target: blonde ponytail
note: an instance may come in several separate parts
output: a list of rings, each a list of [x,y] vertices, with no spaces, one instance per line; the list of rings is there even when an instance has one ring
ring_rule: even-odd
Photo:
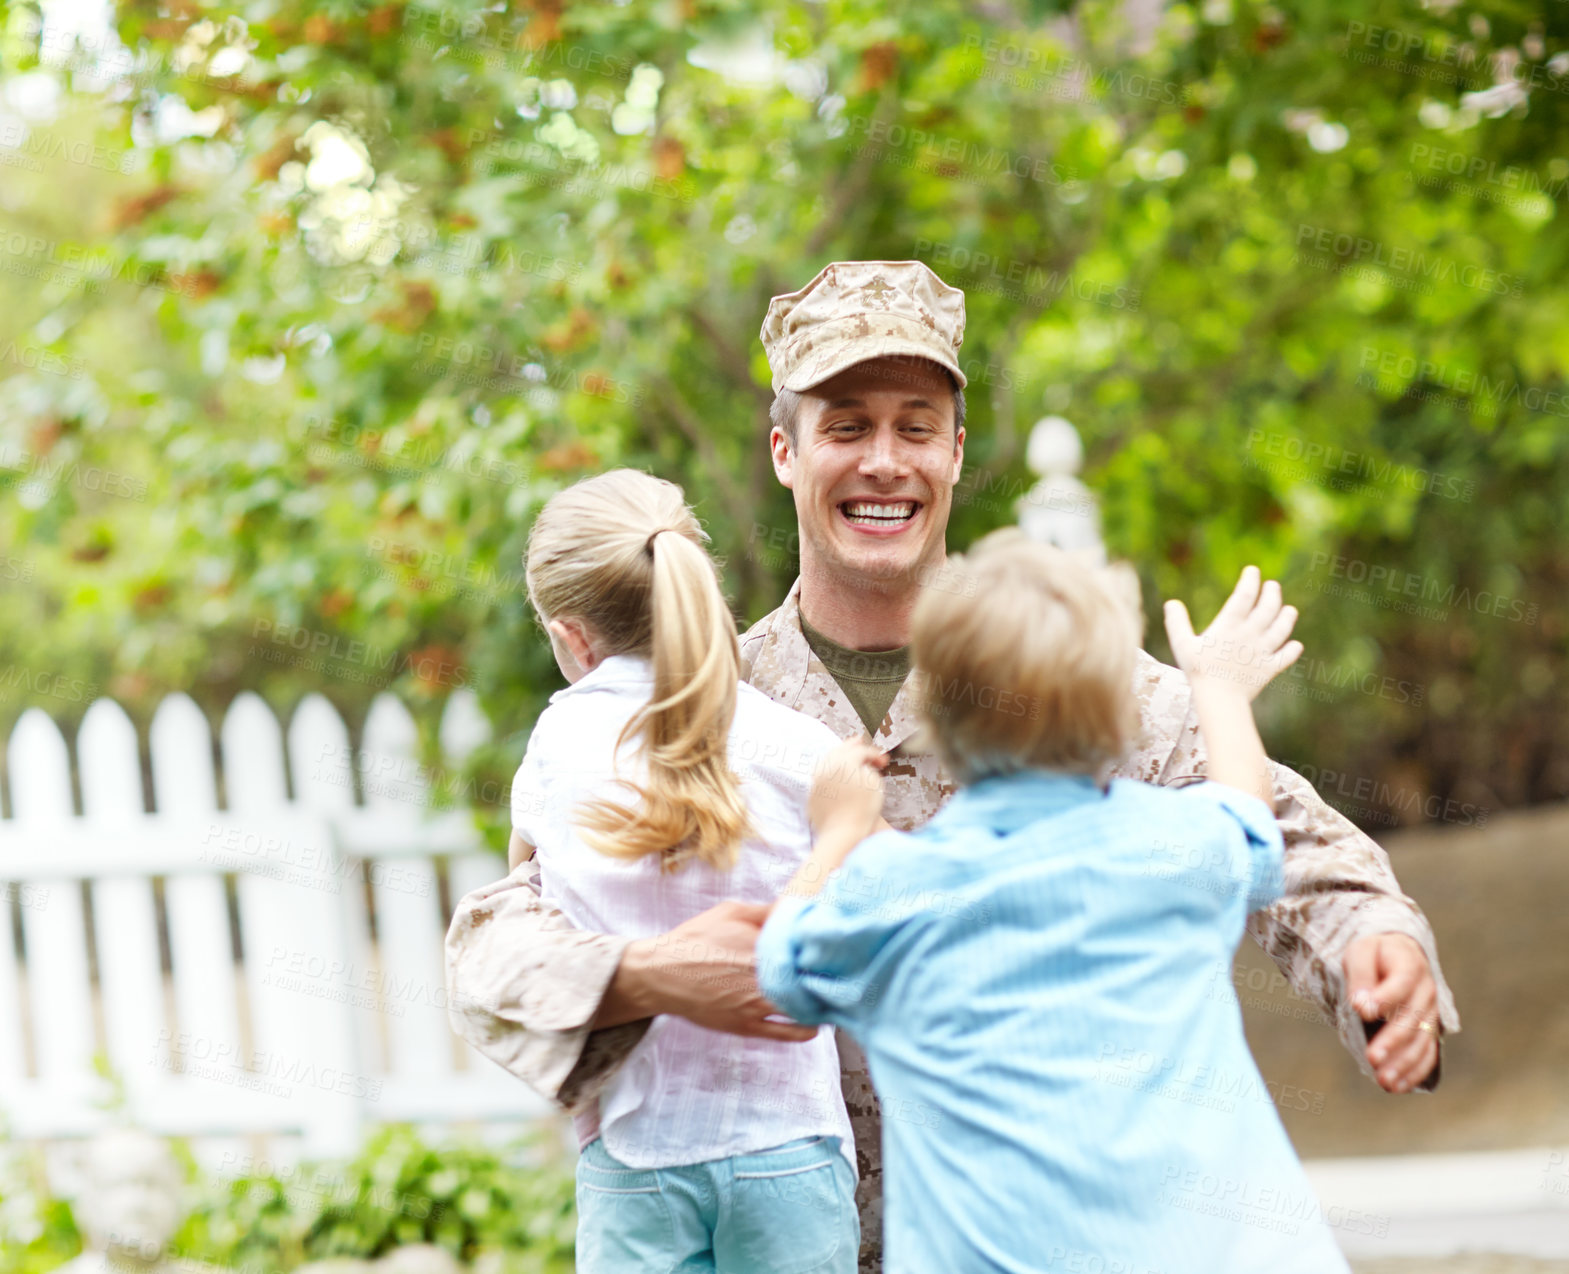
[[[638,739],[648,767],[642,786],[621,780],[636,798],[630,806],[599,798],[580,807],[577,818],[584,841],[603,854],[628,860],[658,853],[669,871],[693,856],[722,869],[732,866],[750,827],[738,780],[728,764],[728,740],[736,703],[740,659],[735,626],[703,542],[706,538],[675,484],[626,468],[584,480],[549,500],[530,533],[525,573],[532,601],[543,619],[578,617],[596,632],[605,655],[640,654],[652,659],[654,678],[653,696],[625,726],[616,746]]]

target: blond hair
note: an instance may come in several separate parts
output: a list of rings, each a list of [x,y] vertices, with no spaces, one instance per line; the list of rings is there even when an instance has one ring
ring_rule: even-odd
[[[1137,576],[1125,565],[1099,569],[1061,550],[1033,542],[1014,527],[982,538],[964,558],[949,559],[954,569],[923,591],[912,618],[912,657],[920,679],[920,709],[943,763],[963,782],[1031,767],[1063,770],[1097,776],[1128,750],[1140,723],[1132,683],[1142,629]]]
[[[526,587],[543,622],[577,617],[601,642],[601,655],[637,654],[651,658],[654,676],[653,697],[628,721],[617,741],[617,752],[629,740],[638,739],[648,767],[643,785],[618,780],[635,795],[633,805],[597,798],[576,812],[584,841],[601,853],[627,860],[658,853],[669,871],[693,856],[722,869],[732,866],[750,827],[738,780],[728,763],[728,738],[736,707],[740,659],[735,624],[720,588],[715,565],[704,548],[705,535],[676,485],[636,470],[619,469],[582,481],[552,497],[535,521],[526,552]]]

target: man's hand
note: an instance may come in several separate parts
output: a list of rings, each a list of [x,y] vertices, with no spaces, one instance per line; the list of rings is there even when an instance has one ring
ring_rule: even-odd
[[[1367,1058],[1375,1069],[1380,1086],[1391,1093],[1405,1093],[1425,1081],[1439,1057],[1437,990],[1424,951],[1415,940],[1404,934],[1387,933],[1358,938],[1348,946],[1344,959],[1346,988],[1352,1004],[1364,1021],[1385,1021],[1367,1047]]]
[[[702,1027],[727,1033],[793,1042],[813,1039],[819,1028],[767,1020],[780,1011],[762,996],[755,977],[754,956],[758,935],[773,905],[726,901],[696,916],[666,934],[629,943],[592,1026],[599,1029],[662,1014],[681,1016]]]

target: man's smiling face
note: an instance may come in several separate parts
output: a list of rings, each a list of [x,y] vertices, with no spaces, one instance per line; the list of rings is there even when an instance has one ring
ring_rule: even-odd
[[[956,426],[953,382],[944,370],[928,360],[878,359],[856,365],[800,395],[793,446],[779,427],[770,436],[778,479],[793,492],[800,528],[803,575],[816,570],[877,584],[918,585],[922,570],[944,560],[944,539],[954,486],[961,472],[964,430]]]

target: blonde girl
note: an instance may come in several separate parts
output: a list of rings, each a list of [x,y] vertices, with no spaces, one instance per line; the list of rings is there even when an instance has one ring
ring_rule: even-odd
[[[828,728],[740,682],[736,630],[700,529],[678,486],[625,468],[583,481],[551,498],[533,526],[526,558],[527,589],[568,684],[539,716],[513,788],[513,859],[536,858],[543,897],[578,928],[636,939],[659,936],[727,898],[770,903],[811,851],[806,805],[815,764],[839,742]],[[853,1152],[832,1032],[798,1044],[712,1032],[677,1017],[660,1017],[579,1123],[579,1270],[854,1271],[859,1243]]]

